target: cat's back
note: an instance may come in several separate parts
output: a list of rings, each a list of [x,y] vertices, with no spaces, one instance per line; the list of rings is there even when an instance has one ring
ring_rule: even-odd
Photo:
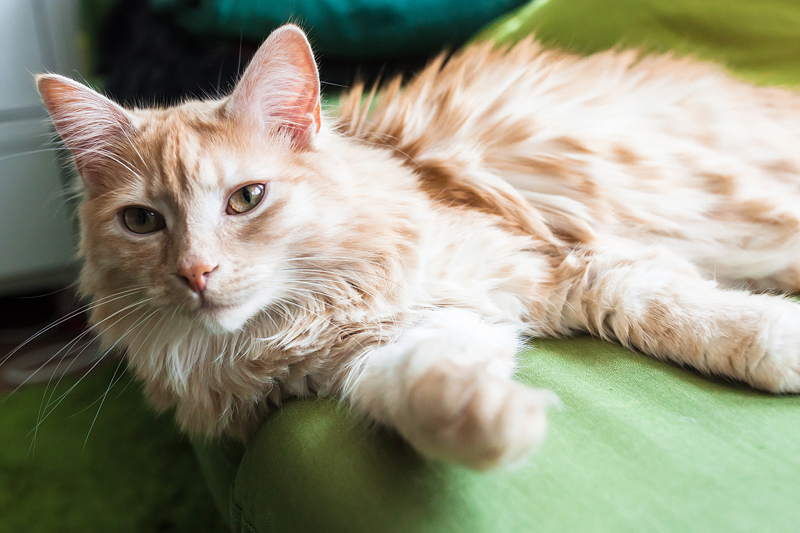
[[[717,227],[748,215],[753,223],[769,225],[784,214],[773,198],[800,198],[800,96],[788,90],[752,86],[725,73],[721,68],[688,58],[640,54],[633,51],[609,51],[585,57],[545,49],[534,41],[525,41],[509,49],[498,49],[486,44],[472,46],[446,60],[438,58],[403,89],[397,79],[386,87],[369,115],[358,88],[344,101],[338,126],[348,135],[395,149],[395,154],[418,171],[421,181],[434,190],[432,196],[449,201],[448,192],[457,181],[491,193],[508,184],[534,209],[556,235],[574,241],[589,241],[599,233],[647,234],[685,240],[702,233],[718,234],[721,241],[727,238]]]
[[[338,126],[348,134],[404,149],[409,157],[425,156],[430,151],[469,148],[483,152],[529,144],[531,140],[540,141],[543,152],[580,151],[580,142],[588,149],[627,140],[644,145],[648,135],[682,137],[690,141],[729,150],[749,146],[762,128],[769,132],[784,129],[794,147],[800,138],[800,95],[778,88],[756,87],[733,78],[718,67],[689,58],[679,58],[668,55],[644,55],[635,51],[608,51],[583,57],[556,50],[549,50],[529,39],[507,49],[485,44],[473,45],[451,57],[439,56],[404,87],[398,78],[383,87],[374,102],[370,96],[366,104],[362,98],[363,89],[359,86],[343,100]]]

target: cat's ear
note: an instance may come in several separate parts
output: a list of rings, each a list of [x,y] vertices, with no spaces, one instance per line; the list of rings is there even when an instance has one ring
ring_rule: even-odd
[[[273,32],[257,51],[233,92],[227,104],[227,110],[231,116],[247,121],[257,126],[261,131],[275,127],[288,133],[296,147],[301,148],[307,145],[320,128],[321,122],[320,85],[318,73],[312,50],[303,31],[295,25],[286,25]]]
[[[37,76],[36,81],[38,90],[60,136],[75,159],[78,169],[87,185],[91,187],[97,184],[100,172],[109,159],[110,152],[114,145],[125,140],[134,130],[134,118],[128,111],[95,91],[73,80],[59,75],[47,74]]]

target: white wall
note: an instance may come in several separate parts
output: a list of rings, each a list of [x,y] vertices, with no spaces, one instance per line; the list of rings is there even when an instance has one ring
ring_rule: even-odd
[[[74,278],[76,266],[74,260],[75,238],[70,206],[65,203],[67,172],[63,170],[59,155],[48,142],[52,137],[52,130],[33,84],[33,73],[51,71],[79,77],[76,40],[78,0],[0,0],[0,295],[32,290],[68,283]]]

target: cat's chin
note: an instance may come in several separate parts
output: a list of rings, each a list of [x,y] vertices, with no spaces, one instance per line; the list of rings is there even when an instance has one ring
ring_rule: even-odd
[[[253,315],[253,311],[245,305],[219,305],[201,304],[195,312],[199,321],[206,329],[215,334],[220,334],[231,333],[240,330]]]
[[[210,333],[220,335],[232,333],[243,330],[247,323],[256,317],[265,309],[269,307],[274,298],[272,294],[265,291],[261,291],[248,297],[229,297],[225,303],[220,302],[213,297],[205,297],[195,301],[193,308],[189,313],[190,320]],[[228,303],[232,301],[236,303]]]

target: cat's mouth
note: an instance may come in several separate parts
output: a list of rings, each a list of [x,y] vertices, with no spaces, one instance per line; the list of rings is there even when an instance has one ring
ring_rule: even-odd
[[[259,313],[257,312],[264,307],[263,302],[257,299],[238,298],[219,301],[203,293],[188,310],[189,317],[198,319],[200,323],[214,331],[228,332],[238,330],[249,320]]]
[[[200,300],[198,309],[201,311],[214,314],[224,312],[232,309],[236,306],[228,304],[222,304],[214,302],[206,298],[202,297]]]
[[[216,332],[227,332],[239,329],[250,317],[250,315],[246,305],[221,303],[211,300],[206,297],[201,297],[196,308],[195,307],[194,313],[205,326]]]

